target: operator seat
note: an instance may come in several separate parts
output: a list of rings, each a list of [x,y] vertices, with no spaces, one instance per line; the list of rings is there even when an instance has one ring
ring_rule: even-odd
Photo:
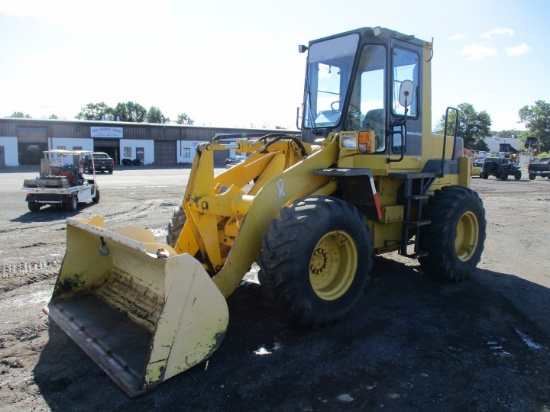
[[[364,118],[362,130],[375,130],[376,151],[384,147],[385,134],[384,113],[384,109],[374,109],[367,112]]]

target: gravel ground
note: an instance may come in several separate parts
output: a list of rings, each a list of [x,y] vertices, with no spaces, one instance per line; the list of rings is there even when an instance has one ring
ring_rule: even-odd
[[[151,229],[162,242],[167,224],[182,195],[189,168],[120,168],[112,175],[100,175],[101,203],[85,206],[73,213],[45,209],[36,214],[28,212],[21,189],[23,179],[36,176],[33,167],[0,170],[0,378],[0,410],[57,410],[61,411],[98,410],[138,411],[156,409],[226,411],[338,411],[343,410],[550,411],[550,261],[548,254],[550,243],[550,179],[507,181],[473,179],[472,185],[484,201],[488,223],[487,242],[481,264],[469,281],[456,284],[437,283],[421,273],[417,263],[394,253],[376,257],[370,283],[354,311],[345,320],[333,326],[315,330],[291,328],[281,321],[263,297],[259,286],[253,282],[243,283],[228,300],[230,323],[225,339],[212,358],[137,398],[131,400],[40,310],[49,300],[65,249],[65,218],[77,216],[87,218],[96,214],[103,215],[110,229],[130,224]]]

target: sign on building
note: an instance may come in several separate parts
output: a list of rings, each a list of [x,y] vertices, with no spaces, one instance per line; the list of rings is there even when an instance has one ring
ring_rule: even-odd
[[[91,126],[91,138],[123,138],[123,127],[97,127]]]

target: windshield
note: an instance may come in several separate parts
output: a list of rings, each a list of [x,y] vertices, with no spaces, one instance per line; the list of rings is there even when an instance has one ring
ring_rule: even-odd
[[[329,127],[335,126],[341,121],[341,109],[345,100],[359,38],[357,33],[345,36],[312,44],[309,50],[306,84],[306,91],[304,124],[305,128]]]

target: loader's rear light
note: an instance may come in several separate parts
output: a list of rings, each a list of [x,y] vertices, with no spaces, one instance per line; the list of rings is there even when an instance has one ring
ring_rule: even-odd
[[[375,145],[374,144],[375,140],[375,136],[373,131],[361,131],[358,135],[358,151],[361,153],[374,153],[375,149]]]
[[[357,134],[352,132],[346,132],[341,135],[341,147],[344,148],[349,149],[353,149],[357,148]]]

